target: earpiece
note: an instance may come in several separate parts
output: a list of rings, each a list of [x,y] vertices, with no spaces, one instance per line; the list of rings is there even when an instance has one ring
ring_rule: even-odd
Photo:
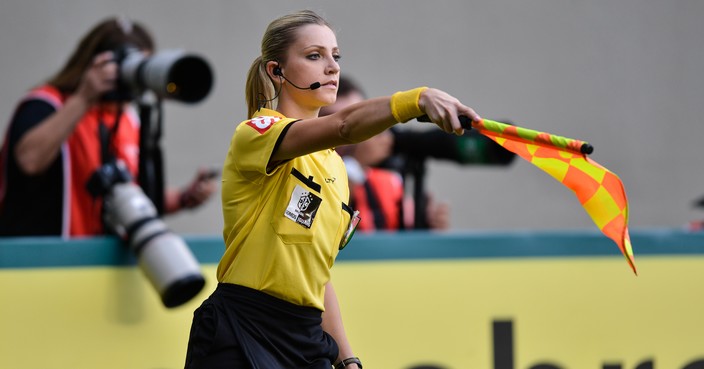
[[[277,67],[274,67],[273,72],[274,75],[283,77],[283,74],[280,67],[279,66],[275,66]]]

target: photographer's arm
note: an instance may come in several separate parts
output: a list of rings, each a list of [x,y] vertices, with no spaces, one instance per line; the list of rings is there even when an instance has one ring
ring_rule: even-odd
[[[42,173],[56,159],[62,143],[68,138],[73,131],[77,123],[99,97],[104,93],[114,88],[117,69],[116,63],[112,62],[113,52],[106,52],[96,56],[92,65],[84,74],[76,93],[68,97],[61,108],[25,133],[18,141],[14,153],[21,170],[28,175],[34,175]]]
[[[61,145],[69,136],[74,129],[76,124],[89,107],[89,103],[77,96],[67,99],[63,107],[39,123],[24,134],[17,143],[14,153],[19,167],[26,175],[35,175],[43,173],[56,158],[59,152]]]

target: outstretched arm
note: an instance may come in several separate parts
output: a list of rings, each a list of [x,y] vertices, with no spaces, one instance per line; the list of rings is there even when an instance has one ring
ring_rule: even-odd
[[[272,158],[273,162],[286,160],[314,152],[342,145],[361,142],[399,123],[399,118],[408,120],[424,114],[429,116],[430,120],[446,132],[460,134],[464,131],[457,116],[466,115],[476,122],[481,119],[475,111],[462,104],[459,100],[444,92],[433,88],[428,88],[419,93],[414,101],[408,99],[414,90],[395,94],[391,97],[382,97],[366,100],[349,106],[334,114],[318,118],[302,120],[291,126]],[[398,111],[392,112],[392,104],[402,107],[400,118]]]

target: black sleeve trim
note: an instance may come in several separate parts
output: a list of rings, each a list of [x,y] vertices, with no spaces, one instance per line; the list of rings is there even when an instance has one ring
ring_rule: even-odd
[[[282,130],[278,138],[272,151],[272,156],[278,149],[284,137],[287,133],[291,126],[297,122],[299,121],[297,120],[292,122],[282,129]]]
[[[278,149],[284,137],[289,129],[294,123],[298,122],[298,120],[292,122],[282,129],[282,131],[277,139],[277,140],[271,153],[271,157],[269,158],[269,162],[267,166],[267,173],[270,173],[276,167],[287,161],[287,160],[282,161],[278,162],[272,162],[271,158]]]

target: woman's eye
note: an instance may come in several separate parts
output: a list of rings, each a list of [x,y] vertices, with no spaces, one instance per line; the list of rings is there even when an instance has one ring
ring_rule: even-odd
[[[310,54],[312,55],[308,55],[308,58],[312,60],[316,60],[320,58],[320,54]]]
[[[333,59],[336,61],[339,61],[341,59],[341,55],[333,55]]]

